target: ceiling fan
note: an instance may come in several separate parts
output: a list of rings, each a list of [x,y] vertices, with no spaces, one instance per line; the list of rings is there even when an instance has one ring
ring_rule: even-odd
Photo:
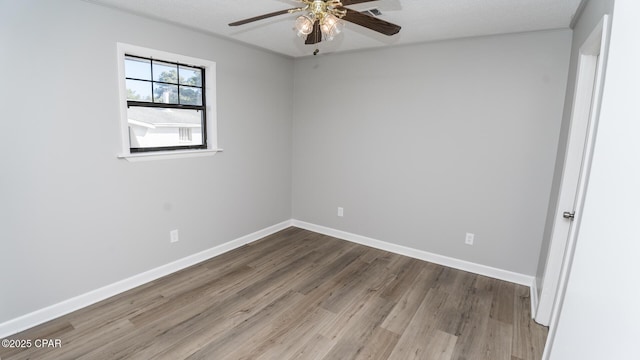
[[[380,19],[345,7],[345,6],[368,2],[377,0],[296,0],[304,4],[304,6],[274,12],[230,23],[229,26],[237,26],[253,22],[280,15],[301,12],[305,12],[296,19],[295,27],[298,36],[306,36],[305,44],[316,44],[324,40],[331,40],[336,35],[341,32],[343,25],[342,20],[350,22],[383,34],[389,36],[397,34],[402,27]]]

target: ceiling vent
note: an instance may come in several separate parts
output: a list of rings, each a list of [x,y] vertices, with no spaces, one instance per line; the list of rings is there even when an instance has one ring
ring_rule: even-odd
[[[373,9],[369,9],[361,12],[364,14],[376,17],[380,16],[383,14],[376,8],[371,8]]]

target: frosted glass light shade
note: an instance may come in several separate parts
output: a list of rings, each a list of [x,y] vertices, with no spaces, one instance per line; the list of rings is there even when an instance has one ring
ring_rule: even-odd
[[[304,15],[300,15],[296,20],[295,25],[295,29],[297,33],[298,37],[299,36],[307,35],[311,33],[313,29],[314,20],[315,20],[312,16]]]
[[[331,40],[337,35],[341,32],[344,26],[343,22],[335,16],[331,14],[327,14],[322,20],[321,24],[321,30],[323,34],[327,40]]]

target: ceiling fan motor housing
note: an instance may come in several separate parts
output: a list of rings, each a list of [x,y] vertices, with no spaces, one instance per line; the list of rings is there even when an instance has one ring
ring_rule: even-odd
[[[346,10],[342,10],[338,7],[342,7],[342,3],[338,0],[330,0],[326,1],[322,0],[306,0],[305,3],[307,3],[309,12],[310,12],[320,21],[329,14],[333,15],[339,18],[345,17]]]

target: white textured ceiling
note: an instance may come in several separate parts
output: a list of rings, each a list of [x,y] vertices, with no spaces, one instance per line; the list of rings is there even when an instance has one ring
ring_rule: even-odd
[[[130,12],[187,26],[294,57],[308,56],[317,48],[323,53],[327,53],[399,44],[403,44],[465,37],[551,29],[568,28],[581,0],[381,0],[349,6],[353,10],[361,11],[377,7],[382,13],[380,18],[403,27],[400,33],[389,37],[348,22],[345,30],[332,41],[313,45],[304,45],[304,39],[296,36],[292,28],[297,14],[287,14],[236,27],[229,27],[227,23],[267,13],[299,6],[299,2],[290,0],[86,0],[91,2],[121,9]]]

